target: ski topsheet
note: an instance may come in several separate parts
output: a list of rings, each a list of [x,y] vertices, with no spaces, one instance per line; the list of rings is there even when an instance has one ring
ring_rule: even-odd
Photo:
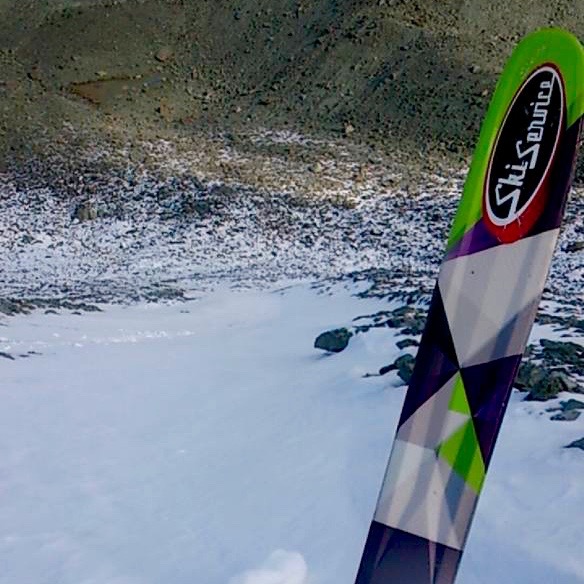
[[[529,35],[516,48],[502,73],[485,119],[443,260],[378,502],[355,583],[360,584],[453,584],[515,376],[533,323],[548,272],[573,175],[584,110],[584,51],[579,41],[567,32],[548,28]]]

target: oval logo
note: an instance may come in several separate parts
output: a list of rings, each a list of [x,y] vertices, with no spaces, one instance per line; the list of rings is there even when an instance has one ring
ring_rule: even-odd
[[[485,182],[483,202],[483,218],[489,229],[500,241],[507,243],[521,238],[532,228],[543,210],[549,188],[549,176],[564,126],[565,94],[561,76],[553,65],[544,65],[533,72],[518,90],[506,114],[493,147]]]

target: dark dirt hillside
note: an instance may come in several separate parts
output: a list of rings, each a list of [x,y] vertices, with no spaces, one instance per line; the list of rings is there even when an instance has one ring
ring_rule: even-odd
[[[289,128],[315,134],[332,134],[370,143],[383,149],[414,152],[421,156],[440,154],[456,161],[467,155],[477,136],[479,124],[504,61],[522,35],[541,26],[563,26],[584,39],[584,0],[537,0],[527,3],[516,0],[372,0],[125,0],[0,0],[0,165],[18,159],[42,158],[48,150],[78,148],[62,133],[77,134],[78,142],[193,135],[197,132],[255,127]]]

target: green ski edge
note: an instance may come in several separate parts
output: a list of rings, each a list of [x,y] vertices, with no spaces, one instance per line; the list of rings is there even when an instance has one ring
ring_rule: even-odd
[[[482,218],[482,192],[492,151],[496,142],[499,130],[515,95],[532,71],[545,64],[554,64],[561,73],[565,86],[567,121],[568,128],[578,121],[584,114],[584,49],[578,39],[567,31],[551,28],[537,31],[524,38],[518,45],[506,65],[497,85],[481,129],[479,138],[464,189],[463,194],[449,237],[447,246],[449,250]]]

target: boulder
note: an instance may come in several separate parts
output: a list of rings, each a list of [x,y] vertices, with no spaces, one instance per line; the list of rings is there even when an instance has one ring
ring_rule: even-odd
[[[90,201],[84,201],[76,206],[72,217],[80,222],[95,220],[98,214],[96,209]]]
[[[404,349],[408,347],[412,346],[416,347],[419,346],[419,342],[416,340],[411,338],[407,338],[397,342],[396,344],[399,349]]]
[[[560,402],[560,405],[563,411],[584,410],[584,402],[574,399],[568,399],[570,400]]]
[[[333,330],[327,331],[319,335],[314,342],[314,347],[332,353],[338,353],[344,350],[348,345],[350,339],[354,334],[346,328],[340,328]]]
[[[555,398],[561,392],[574,390],[575,382],[567,376],[564,372],[558,371],[553,371],[547,375],[530,388],[531,390],[524,400],[529,401],[546,401]]]
[[[573,421],[577,419],[581,414],[581,412],[577,410],[570,410],[564,411],[558,413],[551,417],[551,421]]]
[[[584,241],[575,241],[577,242],[572,242],[567,245],[565,249],[566,252],[572,253],[584,250]]]
[[[387,365],[380,368],[378,374],[381,376],[386,374],[397,369],[396,365],[394,364],[389,364],[391,365]]]
[[[168,47],[162,47],[157,51],[155,55],[155,59],[159,62],[164,63],[170,60],[174,57],[174,52],[172,48]]]
[[[403,380],[405,384],[409,384],[411,379],[415,363],[415,357],[409,354],[406,354],[399,357],[394,363],[394,365],[398,372],[399,377]]]
[[[542,347],[542,355],[545,362],[550,364],[559,365],[572,365],[578,367],[584,367],[584,347],[576,343],[564,341],[555,341],[547,339],[541,339],[540,343]]]
[[[584,451],[584,437],[582,438],[577,440],[567,445],[566,448],[578,448]]]
[[[529,391],[542,382],[547,377],[548,373],[543,367],[527,361],[523,361],[520,366],[517,376],[514,383],[514,386],[521,391]]]

